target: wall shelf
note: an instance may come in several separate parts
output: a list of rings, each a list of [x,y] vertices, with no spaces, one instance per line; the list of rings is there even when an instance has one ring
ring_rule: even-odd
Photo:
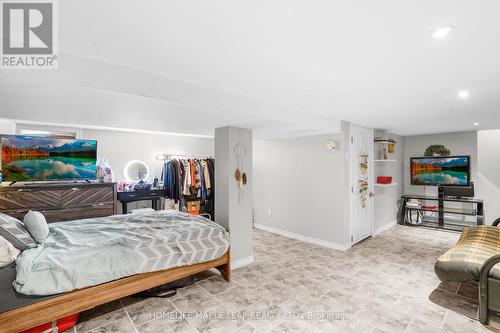
[[[397,183],[383,184],[375,183],[374,186],[379,187],[391,187],[396,186],[399,184]]]
[[[380,140],[378,141],[374,141],[375,144],[395,144],[397,143],[392,141],[386,140]]]
[[[377,159],[373,161],[376,162],[397,162],[397,160],[389,159],[386,160],[382,159]]]

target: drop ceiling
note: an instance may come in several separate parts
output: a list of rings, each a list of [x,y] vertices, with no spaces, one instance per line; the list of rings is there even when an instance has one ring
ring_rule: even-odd
[[[339,131],[339,121],[344,120],[405,135],[458,131],[482,128],[500,128],[500,39],[499,0],[468,1],[370,1],[366,0],[334,1],[122,1],[68,0],[58,2],[60,69],[51,71],[0,71],[0,118],[6,118],[210,135],[216,127],[231,125],[253,128],[258,138],[278,138]],[[456,27],[448,37],[438,40],[431,37],[433,28],[450,23]],[[457,98],[457,93],[465,88],[471,95],[465,100]]]

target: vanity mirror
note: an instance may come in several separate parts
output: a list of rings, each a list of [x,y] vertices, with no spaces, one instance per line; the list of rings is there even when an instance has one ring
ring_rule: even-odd
[[[129,182],[135,182],[144,181],[148,178],[149,174],[149,168],[145,162],[138,160],[134,160],[129,162],[128,162],[124,168],[124,175],[128,183]]]

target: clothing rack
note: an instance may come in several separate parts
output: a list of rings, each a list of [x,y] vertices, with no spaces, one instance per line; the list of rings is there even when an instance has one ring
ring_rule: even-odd
[[[172,154],[162,153],[164,154],[160,154],[156,155],[156,159],[160,161],[166,161],[176,157],[184,158],[199,159],[213,159],[213,155],[208,155],[198,154],[200,155],[192,154]]]
[[[163,163],[161,181],[163,183],[164,197],[174,201],[179,206],[179,210],[193,212],[196,214],[203,213],[208,213],[213,220],[214,212],[214,197],[215,179],[214,166],[215,160],[211,155],[191,154],[170,154],[165,153],[156,155],[157,160]]]

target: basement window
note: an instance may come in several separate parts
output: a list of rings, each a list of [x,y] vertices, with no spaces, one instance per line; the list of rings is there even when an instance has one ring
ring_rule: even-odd
[[[62,139],[76,139],[81,138],[81,130],[76,128],[57,127],[47,126],[30,125],[20,124],[16,124],[16,134],[20,135],[33,136],[38,136],[55,138]]]

